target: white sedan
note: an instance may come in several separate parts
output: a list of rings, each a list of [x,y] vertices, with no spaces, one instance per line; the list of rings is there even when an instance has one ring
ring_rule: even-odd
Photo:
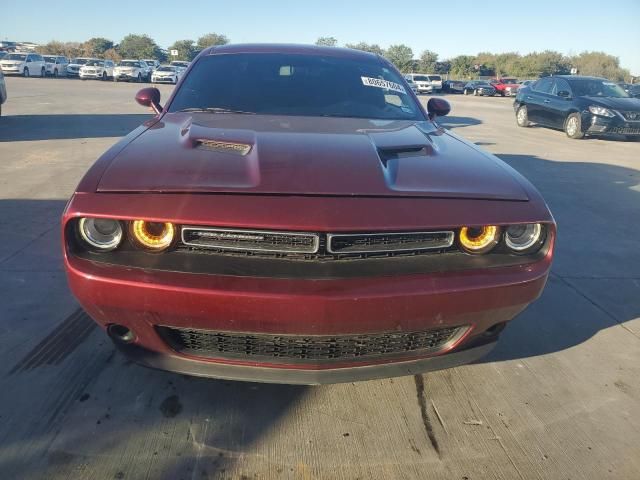
[[[106,80],[109,78],[113,78],[114,74],[114,62],[110,60],[91,60],[81,67],[79,71],[79,75],[80,79],[97,79]]]
[[[169,83],[176,84],[180,79],[184,70],[178,67],[169,65],[164,65],[157,68],[153,73],[151,79],[151,83]]]

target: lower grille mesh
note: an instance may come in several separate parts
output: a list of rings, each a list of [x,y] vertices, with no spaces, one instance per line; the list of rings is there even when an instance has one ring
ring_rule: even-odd
[[[283,361],[306,362],[336,360],[349,360],[396,355],[413,352],[430,352],[438,350],[461,333],[464,327],[449,327],[417,332],[396,332],[366,335],[311,336],[281,335],[247,334],[167,327],[157,327],[158,331],[171,348],[180,353],[201,357],[265,359],[271,361]]]

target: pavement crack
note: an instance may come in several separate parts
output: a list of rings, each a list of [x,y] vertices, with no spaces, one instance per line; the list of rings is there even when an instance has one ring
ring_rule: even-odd
[[[422,421],[428,438],[432,446],[438,455],[441,458],[441,453],[439,444],[434,432],[432,423],[429,417],[424,385],[424,380],[422,375],[414,375],[414,379],[416,386],[417,399],[420,409]]]

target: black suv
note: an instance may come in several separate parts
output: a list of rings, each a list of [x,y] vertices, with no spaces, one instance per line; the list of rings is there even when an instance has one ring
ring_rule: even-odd
[[[514,104],[517,124],[522,127],[529,126],[530,122],[554,128],[563,129],[569,138],[578,139],[586,135],[599,135],[614,134],[623,135],[630,139],[640,139],[640,99],[631,98],[622,88],[615,83],[602,78],[581,76],[557,76],[542,78],[530,85],[519,89]]]

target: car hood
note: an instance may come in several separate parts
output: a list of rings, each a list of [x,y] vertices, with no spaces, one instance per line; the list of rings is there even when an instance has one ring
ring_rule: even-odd
[[[99,182],[98,192],[213,192],[290,195],[375,196],[395,196],[496,199],[528,201],[525,190],[508,168],[500,161],[428,122],[236,114],[169,113],[125,147],[112,161]]]
[[[635,98],[624,98],[602,97],[596,97],[584,96],[583,98],[591,104],[601,106],[615,110],[630,111],[636,111],[640,112],[640,100]]]

